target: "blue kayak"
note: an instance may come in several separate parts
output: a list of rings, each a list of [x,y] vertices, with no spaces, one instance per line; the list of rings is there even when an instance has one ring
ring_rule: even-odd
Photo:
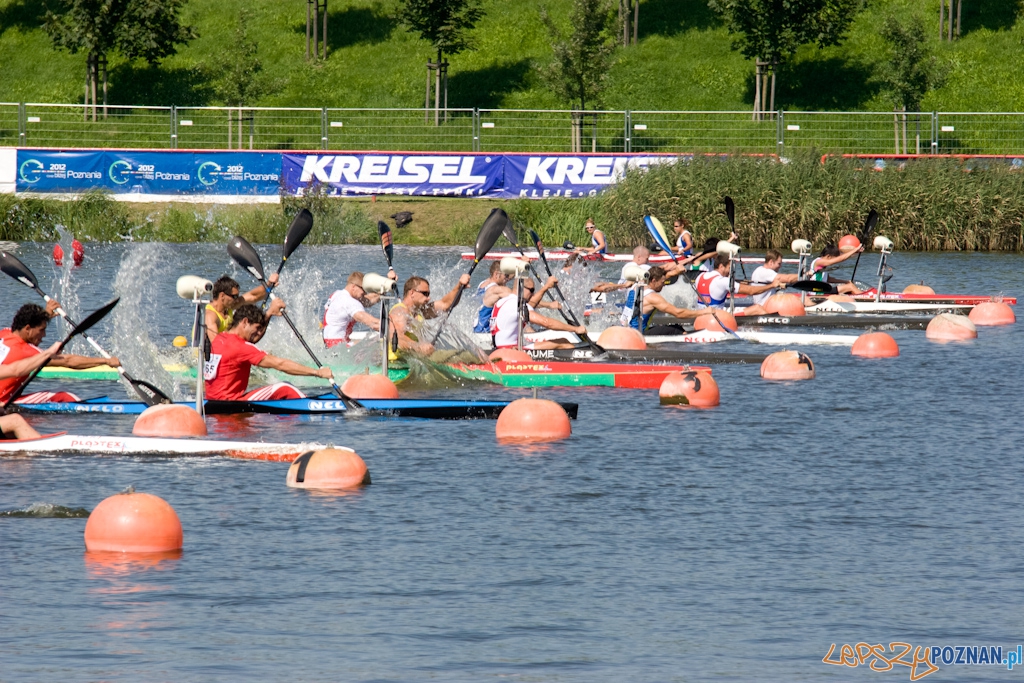
[[[314,397],[265,401],[205,401],[205,412],[211,415],[253,413],[288,415],[301,414],[342,414],[422,418],[429,419],[495,419],[508,402],[504,401],[475,401],[435,399],[365,399],[357,401],[366,411],[351,411],[332,393]],[[119,400],[104,396],[75,402],[57,402],[15,405],[18,412],[43,413],[99,413],[133,415],[141,414],[148,406],[143,402]],[[576,419],[578,411],[578,403],[560,403],[572,419]],[[194,407],[194,402],[181,402],[178,404]]]

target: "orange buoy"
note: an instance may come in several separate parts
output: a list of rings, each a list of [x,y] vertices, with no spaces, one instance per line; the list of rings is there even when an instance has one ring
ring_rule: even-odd
[[[177,404],[160,404],[147,408],[136,420],[133,427],[132,434],[139,436],[166,437],[203,436],[209,434],[203,417],[191,407]]]
[[[717,383],[707,371],[680,371],[668,374],[663,381],[659,389],[659,396],[661,405],[688,405],[696,407],[712,407],[720,405],[720,393]]]
[[[978,304],[971,310],[968,316],[971,321],[977,326],[995,326],[1013,324],[1015,323],[1015,315],[1013,309],[1008,305],[1002,302],[991,301]]]
[[[84,247],[77,239],[73,239],[72,244],[72,253],[73,263],[76,267],[81,265],[84,260]],[[64,252],[60,244],[56,243],[53,249],[52,254],[55,265],[62,266],[63,262]]]
[[[860,335],[853,344],[851,350],[852,355],[862,357],[877,358],[899,357],[899,346],[892,336],[884,332],[868,332]]]
[[[815,367],[808,355],[795,351],[784,350],[770,354],[762,363],[760,371],[761,378],[772,380],[796,380],[813,379],[815,375]]]
[[[850,295],[843,295],[835,294],[827,296],[827,300],[835,302],[846,303],[852,303],[856,301],[854,297]]]
[[[791,317],[797,317],[806,315],[805,307],[799,296],[787,293],[777,293],[770,296],[765,302],[764,307],[766,313],[775,314]]]
[[[342,392],[347,396],[354,399],[396,399],[400,397],[397,387],[388,377],[378,374],[360,374],[349,377],[342,386]]]
[[[181,549],[183,545],[183,535],[181,523],[174,509],[163,498],[147,493],[137,493],[131,490],[108,497],[95,508],[88,518],[84,534],[86,550],[141,553],[162,553]]]
[[[912,284],[905,287],[902,293],[919,294],[934,294],[934,291],[932,287],[922,284]]]
[[[729,330],[735,331],[739,328],[735,317],[727,311],[721,310],[715,310],[714,315],[710,313],[703,315],[697,317],[694,322],[694,330],[701,330],[716,331],[720,332],[725,331],[719,323],[720,320]]]
[[[371,484],[371,479],[368,469],[362,458],[352,450],[347,448],[332,448],[304,453],[294,460],[289,469],[286,479],[287,486],[294,488],[317,489],[346,489]]]
[[[489,355],[488,360],[492,362],[502,361],[509,362],[530,362],[534,359],[526,352],[511,347],[506,349],[497,349]]]
[[[542,442],[558,440],[570,437],[572,433],[570,420],[565,410],[556,402],[544,399],[522,398],[512,402],[501,411],[496,424],[496,436],[501,441]]]
[[[621,350],[644,350],[648,347],[642,335],[639,331],[632,328],[620,326],[611,326],[602,331],[597,341],[598,345],[606,349]]]
[[[959,341],[977,338],[977,329],[975,325],[967,316],[955,314],[943,313],[934,317],[927,326],[925,335],[927,339],[935,341]]]
[[[842,253],[847,253],[860,248],[861,244],[859,238],[854,235],[848,234],[839,239],[838,247]]]

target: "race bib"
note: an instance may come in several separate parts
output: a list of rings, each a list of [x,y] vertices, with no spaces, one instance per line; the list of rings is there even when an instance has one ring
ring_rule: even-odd
[[[4,343],[0,340],[0,365],[4,362],[10,351],[10,347],[9,347]]]
[[[209,360],[204,362],[204,379],[210,381],[216,378],[219,367],[222,357],[220,354],[211,354]]]

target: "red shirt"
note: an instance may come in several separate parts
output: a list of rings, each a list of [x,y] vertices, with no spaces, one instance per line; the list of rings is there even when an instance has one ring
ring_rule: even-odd
[[[267,354],[235,333],[226,332],[218,334],[212,343],[210,360],[204,364],[204,375],[207,398],[213,400],[240,400],[246,392],[250,375],[251,366],[260,362]]]
[[[9,327],[0,331],[0,364],[6,365],[35,355],[40,353],[40,349],[34,345],[27,342],[13,332]],[[25,376],[20,376],[0,380],[0,403],[6,402],[24,380]]]

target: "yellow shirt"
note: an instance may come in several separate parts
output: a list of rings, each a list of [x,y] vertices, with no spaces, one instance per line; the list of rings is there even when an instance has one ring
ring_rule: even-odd
[[[388,339],[388,356],[389,362],[401,361],[401,348],[396,350],[393,346],[391,339]],[[399,309],[408,310],[408,308],[402,301],[390,308],[392,313]],[[423,314],[418,314],[411,316],[406,312],[407,317],[418,322],[422,322],[424,318]],[[415,336],[407,330],[405,335],[415,341],[419,341]]]
[[[220,333],[226,332],[231,327],[233,320],[233,311],[229,311],[226,316],[222,315],[219,311],[210,304],[207,304],[205,308],[209,311],[213,311],[216,315],[218,319],[217,332]]]

